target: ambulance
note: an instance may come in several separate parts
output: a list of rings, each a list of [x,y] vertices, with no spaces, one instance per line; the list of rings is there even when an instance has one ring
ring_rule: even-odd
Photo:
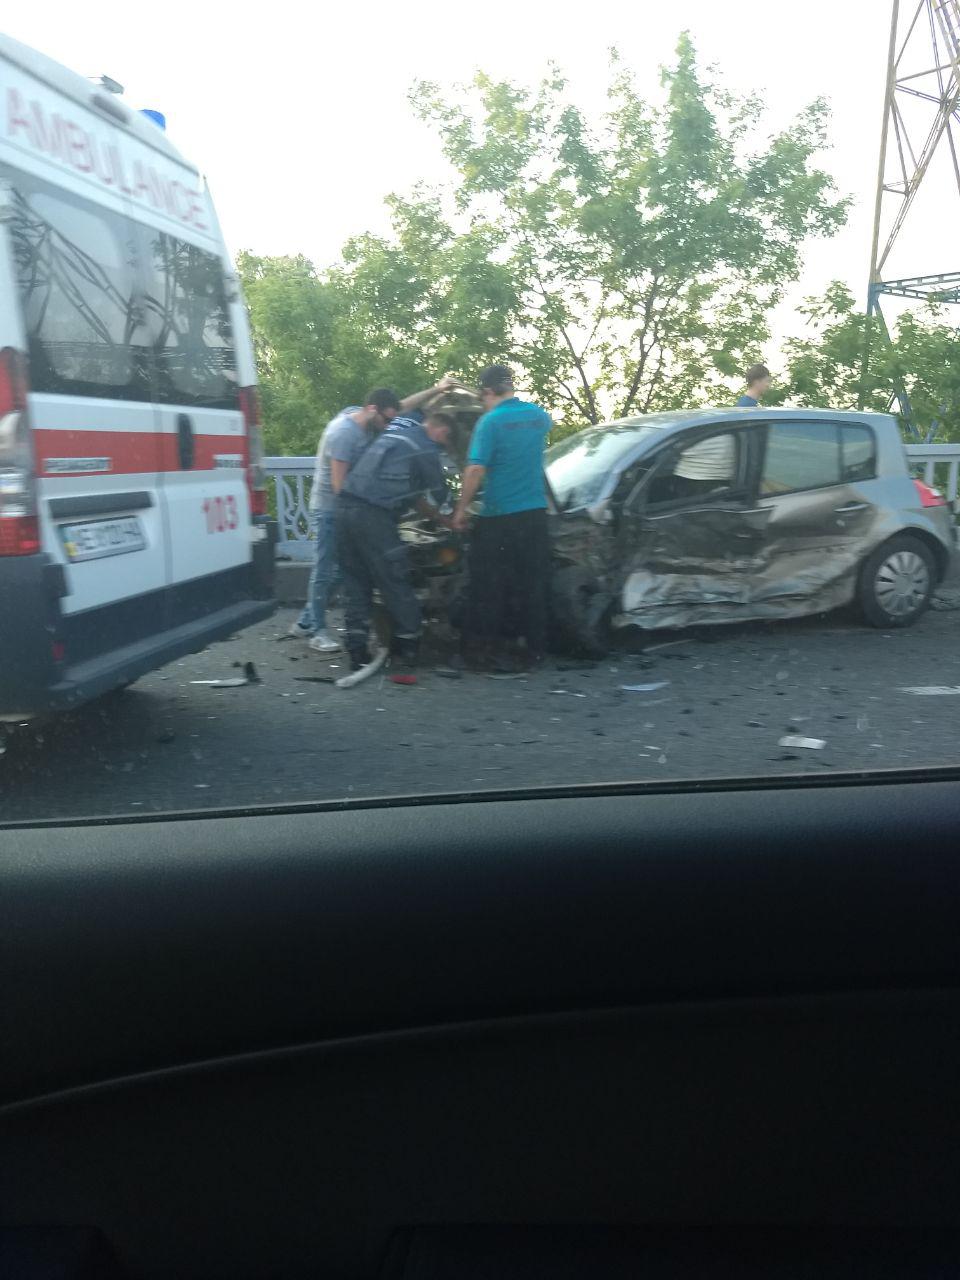
[[[238,283],[204,180],[170,143],[157,118],[129,108],[109,81],[93,83],[0,34],[0,726],[78,705],[272,614],[275,529],[267,514],[253,349]]]

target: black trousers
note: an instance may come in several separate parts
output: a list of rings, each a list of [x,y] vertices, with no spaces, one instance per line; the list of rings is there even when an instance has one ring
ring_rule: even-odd
[[[530,653],[541,654],[546,650],[549,548],[546,510],[536,509],[503,516],[480,517],[474,523],[470,535],[468,596],[463,643],[466,650],[497,648],[502,642],[506,626],[525,638]]]
[[[348,651],[360,651],[368,642],[373,590],[378,589],[393,622],[395,637],[414,638],[420,634],[421,608],[410,580],[407,550],[399,536],[395,514],[385,509],[341,494],[337,509],[337,545],[345,607],[345,622]]]

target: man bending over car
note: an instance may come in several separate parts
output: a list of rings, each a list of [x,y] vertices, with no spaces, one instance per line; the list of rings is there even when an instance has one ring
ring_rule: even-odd
[[[428,413],[422,424],[414,420],[393,424],[362,453],[345,479],[338,503],[337,534],[345,600],[346,641],[353,671],[370,663],[369,634],[373,590],[377,588],[391,617],[393,628],[392,650],[403,666],[414,667],[418,660],[422,611],[409,577],[406,548],[399,535],[398,520],[412,505],[426,517],[450,523],[439,511],[446,484],[442,458],[455,422],[449,415],[438,411]]]
[[[326,631],[326,612],[329,596],[337,575],[336,520],[337,497],[351,467],[373,438],[399,414],[411,414],[456,384],[450,379],[444,379],[433,387],[401,399],[391,388],[376,388],[367,393],[363,405],[345,408],[327,425],[320,440],[310,501],[310,524],[315,543],[315,559],[309,583],[306,604],[298,619],[290,627],[290,635],[309,640],[310,647],[326,655],[340,650],[340,643]]]

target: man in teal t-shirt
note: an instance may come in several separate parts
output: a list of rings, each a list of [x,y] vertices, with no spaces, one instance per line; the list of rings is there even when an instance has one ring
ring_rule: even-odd
[[[515,393],[512,372],[506,365],[493,365],[480,376],[480,392],[486,411],[476,424],[470,445],[460,498],[453,520],[454,528],[467,528],[469,506],[482,486],[482,508],[470,536],[469,585],[464,634],[464,651],[471,663],[483,668],[513,665],[503,655],[504,605],[510,600],[517,634],[526,640],[525,662],[535,665],[545,655],[549,561],[543,457],[552,422],[548,414],[536,404],[519,400]]]

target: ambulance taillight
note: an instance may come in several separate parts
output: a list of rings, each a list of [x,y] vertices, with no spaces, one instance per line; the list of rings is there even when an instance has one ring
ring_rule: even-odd
[[[27,411],[28,367],[26,358],[22,353],[8,347],[0,350],[0,556],[19,556],[35,554],[41,550],[37,515],[34,459]]]
[[[239,402],[244,421],[247,443],[247,480],[251,517],[267,515],[267,479],[264,463],[263,445],[260,421],[259,401],[256,386],[239,388]]]

